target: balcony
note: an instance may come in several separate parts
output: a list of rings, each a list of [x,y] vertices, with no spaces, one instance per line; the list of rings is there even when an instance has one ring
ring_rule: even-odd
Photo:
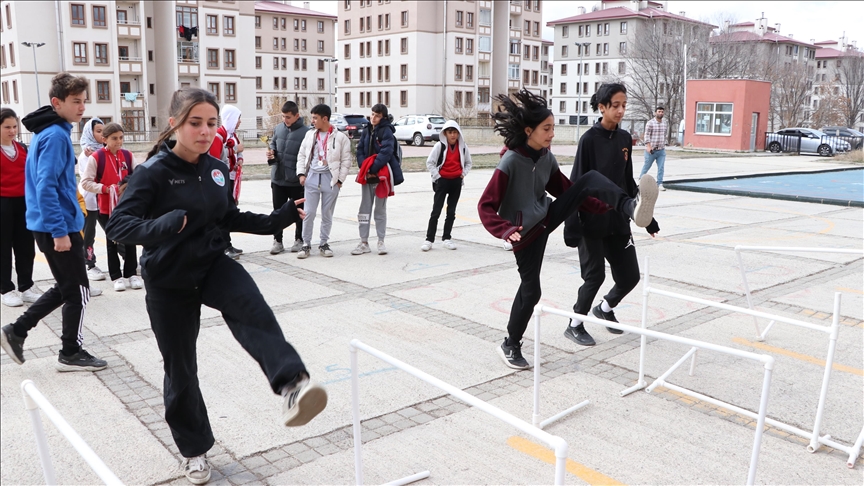
[[[143,67],[142,65],[143,61],[141,57],[119,57],[119,62],[118,60],[120,74],[141,74],[143,71]]]
[[[198,42],[184,41],[177,41],[177,51],[178,73],[181,76],[198,76],[200,72],[198,46]]]
[[[136,38],[136,39],[141,37],[141,26],[139,21],[135,21],[129,20],[125,21],[121,21],[117,20],[117,34],[118,38]]]
[[[522,5],[521,1],[511,1],[510,8],[510,14],[518,16],[522,14]]]
[[[144,108],[144,97],[143,93],[121,93],[121,108]],[[136,95],[133,100],[132,95]]]
[[[197,59],[195,60],[187,60],[178,58],[178,72],[179,76],[199,76],[200,72],[200,67]]]

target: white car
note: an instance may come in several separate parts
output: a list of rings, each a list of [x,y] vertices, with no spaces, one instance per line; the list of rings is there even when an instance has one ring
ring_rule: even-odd
[[[439,138],[439,134],[446,120],[441,115],[411,115],[402,117],[392,125],[395,127],[395,137],[398,141],[402,141],[408,143],[412,143],[416,146],[423,146],[426,141],[437,141]]]

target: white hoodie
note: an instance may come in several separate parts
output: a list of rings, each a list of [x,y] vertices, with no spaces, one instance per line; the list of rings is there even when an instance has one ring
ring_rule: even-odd
[[[431,176],[433,182],[438,180],[441,177],[439,173],[438,159],[442,150],[446,150],[447,140],[444,132],[449,128],[455,128],[459,133],[458,141],[459,147],[460,161],[462,169],[462,177],[466,177],[472,166],[472,159],[460,127],[457,122],[453,120],[449,120],[444,125],[439,135],[439,143],[436,143],[429,155],[426,164]]]

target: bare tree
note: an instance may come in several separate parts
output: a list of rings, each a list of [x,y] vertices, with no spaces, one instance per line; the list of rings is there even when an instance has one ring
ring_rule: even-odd
[[[449,99],[441,103],[439,107],[439,112],[446,120],[456,120],[462,126],[469,126],[478,124],[474,121],[478,119],[476,104],[474,99],[469,100],[465,99],[456,100],[454,92],[454,98]]]
[[[847,51],[847,54],[838,59],[839,65],[836,69],[836,72],[839,76],[840,90],[843,96],[841,101],[842,113],[845,125],[852,128],[857,120],[859,112],[864,111],[864,53],[857,51]]]
[[[772,113],[781,127],[792,127],[801,126],[807,119],[806,110],[810,107],[811,91],[810,82],[807,76],[802,74],[798,65],[786,63],[780,68],[769,71],[768,78],[771,82]]]
[[[844,103],[846,98],[840,94],[840,87],[836,84],[832,84],[820,87],[821,95],[818,105],[811,115],[811,126],[817,129],[824,126],[836,126],[845,124]]]

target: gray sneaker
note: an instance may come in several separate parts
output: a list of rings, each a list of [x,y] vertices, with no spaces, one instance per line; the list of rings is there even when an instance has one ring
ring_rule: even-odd
[[[305,425],[326,408],[328,397],[325,388],[310,380],[308,376],[304,373],[297,379],[296,384],[286,386],[282,393],[284,397],[282,416],[282,422],[289,427]]]
[[[205,484],[208,482],[211,476],[211,466],[205,455],[201,455],[191,458],[185,458],[183,464],[184,474],[191,483],[196,485]]]
[[[14,334],[12,323],[2,327],[0,331],[0,346],[12,360],[17,364],[22,365],[26,359],[23,356],[23,343],[25,339]]]
[[[653,217],[653,213],[658,194],[658,187],[655,179],[650,174],[646,174],[641,177],[639,185],[639,193],[637,197],[637,201],[633,213],[632,218],[636,226],[644,228],[651,224]]]
[[[309,257],[310,255],[311,250],[311,246],[305,245],[304,245],[298,253],[297,258],[300,259],[305,259]]]
[[[329,244],[325,243],[325,244],[319,246],[319,249],[321,256],[326,257],[333,257],[333,252],[330,247]]]
[[[296,253],[300,251],[303,247],[303,243],[302,239],[297,239],[289,250],[293,253]]]
[[[360,255],[365,253],[369,253],[372,251],[371,250],[367,242],[363,242],[361,241],[357,246],[356,248],[351,251],[352,256],[353,255]]]
[[[87,371],[99,371],[104,369],[108,366],[107,362],[93,356],[83,349],[80,349],[77,353],[71,356],[64,356],[62,352],[59,353],[58,360],[55,366],[58,371],[64,372]]]
[[[284,251],[284,248],[283,243],[274,239],[274,241],[271,247],[270,252],[271,255],[276,255]]]

